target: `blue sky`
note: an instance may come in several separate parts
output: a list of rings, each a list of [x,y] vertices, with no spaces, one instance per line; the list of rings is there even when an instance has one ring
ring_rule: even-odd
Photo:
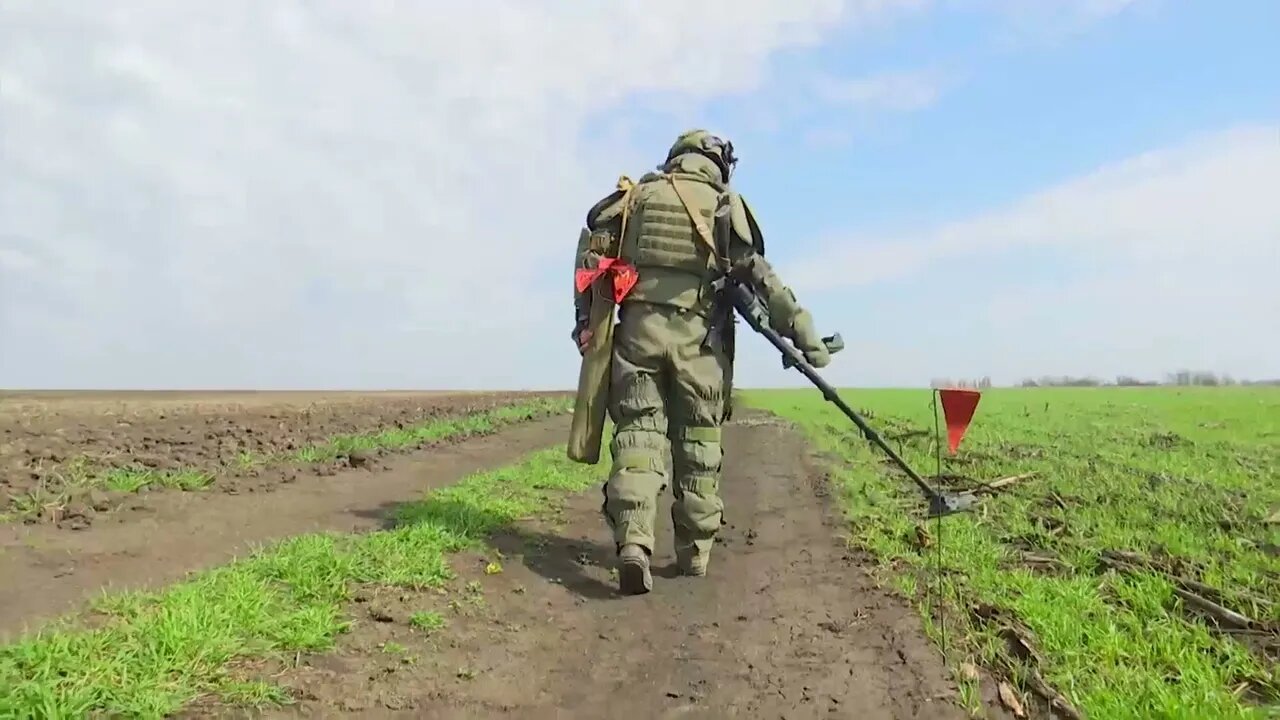
[[[130,13],[72,0],[29,0],[0,8],[0,172],[10,189],[0,193],[0,387],[569,387],[576,378],[577,356],[569,342],[569,261],[583,213],[623,172],[635,177],[658,162],[679,130],[702,125],[730,135],[742,157],[737,183],[766,229],[769,257],[827,332],[839,329],[850,348],[826,372],[836,382],[853,385],[925,385],[931,378],[990,375],[1000,383],[1043,374],[1160,375],[1187,366],[1247,376],[1280,376],[1280,339],[1265,330],[1280,310],[1280,292],[1267,272],[1280,264],[1280,89],[1272,69],[1280,66],[1280,4],[1265,2],[1197,3],[1166,0],[900,0],[676,3],[476,2],[389,10],[337,3],[271,6],[245,1],[192,4],[180,12],[140,1]],[[747,385],[797,384],[762,340],[744,342],[740,376]]]
[[[1196,133],[1250,121],[1272,122],[1280,113],[1280,86],[1269,69],[1280,65],[1280,46],[1273,40],[1280,23],[1280,4],[1263,2],[1202,3],[1134,2],[1109,15],[1056,34],[1040,25],[1020,32],[997,12],[934,12],[906,20],[871,42],[860,33],[838,33],[818,52],[797,53],[780,62],[777,84],[749,97],[712,106],[710,121],[728,123],[754,106],[786,103],[788,91],[818,73],[855,79],[887,73],[921,74],[938,97],[915,111],[877,112],[875,107],[856,109],[802,105],[796,126],[783,133],[740,133],[744,153],[758,147],[759,164],[743,170],[742,185],[771,202],[779,221],[792,224],[807,238],[824,232],[834,218],[803,212],[815,203],[849,203],[848,227],[906,226],[944,219],[1013,201],[1027,192],[1135,153],[1175,144]],[[822,146],[825,161],[816,165],[784,137],[825,131],[847,142]]]

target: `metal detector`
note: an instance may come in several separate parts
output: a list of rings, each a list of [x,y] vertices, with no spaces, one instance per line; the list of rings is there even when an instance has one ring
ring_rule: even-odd
[[[759,298],[749,284],[729,273],[716,281],[717,289],[724,292],[736,310],[756,332],[764,336],[783,354],[783,368],[795,367],[814,385],[821,391],[825,399],[838,407],[860,430],[865,437],[878,447],[903,471],[909,476],[927,497],[929,517],[939,517],[968,510],[980,499],[972,492],[945,492],[935,489],[907,464],[856,411],[851,408],[805,359],[802,353],[784,339],[769,325],[767,312]],[[836,353],[844,348],[841,336],[837,333],[822,340],[829,352]]]

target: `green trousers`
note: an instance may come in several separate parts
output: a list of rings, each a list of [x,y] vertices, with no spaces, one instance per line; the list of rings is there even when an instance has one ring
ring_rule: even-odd
[[[718,493],[722,459],[721,428],[725,418],[731,361],[721,348],[703,349],[708,320],[700,315],[665,306],[633,302],[624,304],[614,336],[609,411],[616,428],[611,444],[613,461],[610,476],[604,487],[604,513],[618,548],[632,542],[653,553],[657,500],[666,487],[669,456],[674,500],[672,512],[677,557],[686,561],[708,556],[721,523],[723,505]]]

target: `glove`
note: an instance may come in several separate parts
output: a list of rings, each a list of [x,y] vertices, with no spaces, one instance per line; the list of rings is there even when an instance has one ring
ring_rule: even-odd
[[[586,323],[579,323],[571,333],[571,337],[577,346],[580,355],[585,354],[586,349],[590,342],[593,333],[586,327]]]
[[[831,355],[824,345],[819,349],[807,349],[802,351],[808,364],[816,369],[824,367],[830,363]]]
[[[806,311],[801,310],[796,316],[792,331],[793,344],[804,355],[806,362],[815,368],[822,368],[829,364],[831,359],[831,352],[815,330],[811,317]]]

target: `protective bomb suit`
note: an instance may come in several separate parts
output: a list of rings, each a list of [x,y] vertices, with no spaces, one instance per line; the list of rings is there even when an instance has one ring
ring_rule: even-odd
[[[613,258],[634,267],[633,284],[618,302],[608,379],[608,412],[616,427],[611,443],[612,465],[602,509],[618,549],[620,589],[630,595],[649,591],[652,583],[648,559],[654,549],[657,500],[667,485],[667,458],[670,451],[674,501],[672,512],[678,568],[686,575],[704,575],[724,507],[718,493],[722,464],[721,427],[731,414],[734,325],[733,309],[715,293],[711,283],[732,268],[742,268],[768,309],[774,329],[796,346],[814,367],[824,367],[831,358],[810,317],[764,259],[764,238],[746,202],[728,186],[735,159],[732,145],[704,130],[690,130],[679,136],[663,164],[632,185],[624,176],[617,190],[590,208],[579,243],[575,269],[597,267],[602,258]],[[573,338],[585,352],[593,291],[575,291],[576,322]],[[715,210],[723,195],[729,200],[729,231],[715,225]]]

